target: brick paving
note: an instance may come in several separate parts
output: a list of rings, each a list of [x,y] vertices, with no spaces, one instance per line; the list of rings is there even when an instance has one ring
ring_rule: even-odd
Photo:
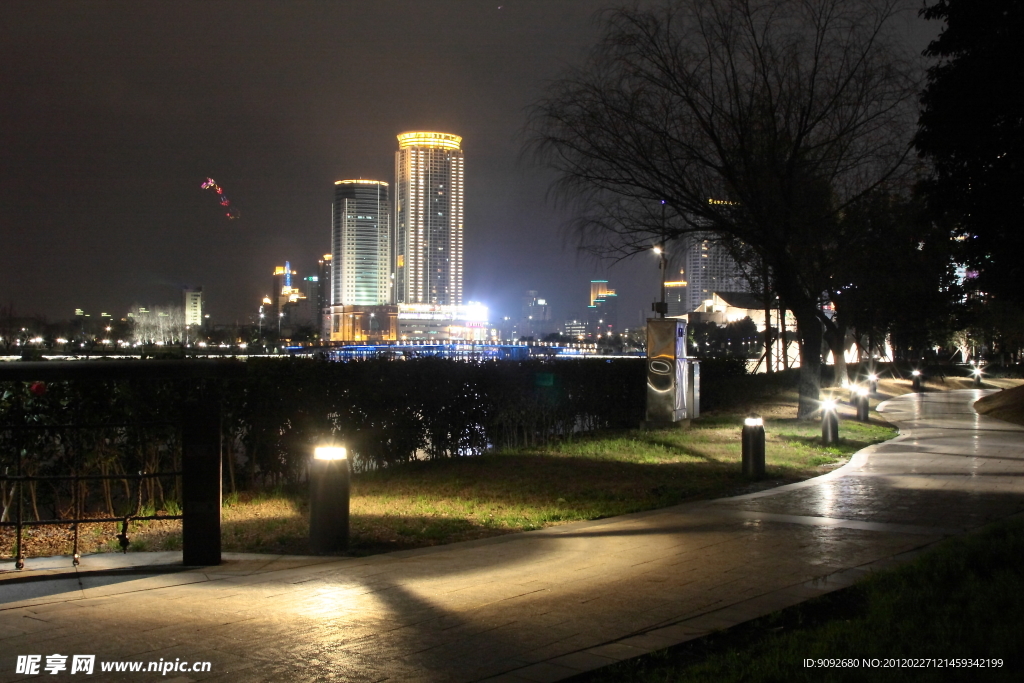
[[[446,546],[360,558],[286,557],[229,554],[219,567],[173,571],[157,566],[181,555],[152,553],[130,574],[112,571],[125,557],[89,557],[79,572],[60,566],[60,559],[38,560],[15,583],[0,575],[0,682],[40,679],[14,672],[18,654],[95,654],[98,661],[210,661],[210,673],[130,673],[84,676],[103,680],[226,681],[552,681],[704,635],[849,585],[873,569],[900,562],[933,542],[1024,510],[1024,429],[975,414],[969,405],[983,392],[961,391],[899,397],[879,406],[888,420],[901,427],[900,438],[861,451],[847,466],[819,478],[754,494]],[[66,673],[40,676],[45,680],[78,680]]]

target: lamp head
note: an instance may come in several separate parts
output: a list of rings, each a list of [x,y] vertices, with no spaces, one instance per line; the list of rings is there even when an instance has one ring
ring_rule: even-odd
[[[319,446],[314,449],[314,459],[321,460],[343,460],[347,459],[347,450],[345,447],[337,446]]]

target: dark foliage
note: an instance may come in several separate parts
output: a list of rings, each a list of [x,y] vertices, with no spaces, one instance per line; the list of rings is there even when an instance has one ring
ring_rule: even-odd
[[[928,72],[928,84],[921,98],[923,109],[915,145],[920,154],[934,163],[934,177],[923,186],[935,215],[954,218],[963,237],[964,258],[979,274],[972,282],[979,291],[1024,304],[1024,290],[1019,286],[1024,274],[1020,253],[1024,253],[1024,231],[1019,218],[1024,210],[1024,76],[1024,54],[1020,45],[1024,30],[1024,4],[1016,0],[940,0],[921,11],[924,17],[946,23],[939,37],[930,44],[924,54],[939,60]]]

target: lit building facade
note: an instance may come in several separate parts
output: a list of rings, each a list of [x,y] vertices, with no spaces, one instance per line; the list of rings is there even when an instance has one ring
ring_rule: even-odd
[[[331,305],[373,306],[390,303],[390,208],[387,183],[373,180],[341,180],[336,182],[332,216],[332,251],[331,256],[332,284]]]
[[[197,288],[187,289],[183,290],[184,320],[185,326],[201,326],[203,322],[202,299],[202,286]]]
[[[398,304],[398,339],[402,341],[482,341],[494,338],[498,330],[490,328],[488,308],[480,303],[470,302],[464,305]]]
[[[463,302],[464,161],[460,136],[445,133],[413,131],[397,135],[399,146],[395,159],[395,246],[394,251],[395,303],[407,305],[461,306]]]
[[[330,340],[331,330],[331,305],[332,271],[333,255],[329,253],[323,255],[318,261],[318,276],[317,305],[320,336],[322,340]]]
[[[590,331],[596,333],[607,333],[618,327],[618,301],[616,291],[608,286],[608,280],[592,280],[590,284],[590,303],[587,308],[587,317]]]
[[[748,292],[750,288],[740,268],[724,249],[707,234],[695,233],[682,240],[680,279],[674,280],[671,288],[666,282],[666,295],[675,300],[675,306],[671,301],[669,315],[680,315],[695,311],[711,299],[714,292]]]

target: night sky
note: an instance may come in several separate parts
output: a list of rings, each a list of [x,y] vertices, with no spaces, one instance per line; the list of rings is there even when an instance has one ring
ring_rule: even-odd
[[[609,0],[404,0],[288,2],[0,2],[0,304],[13,304],[17,313],[68,319],[77,307],[123,317],[131,305],[180,304],[181,286],[201,286],[214,323],[246,322],[269,291],[273,267],[289,260],[301,276],[313,274],[317,257],[329,250],[333,181],[359,177],[393,182],[396,134],[409,130],[434,130],[462,135],[466,161],[466,298],[490,304],[493,318],[516,311],[525,289],[536,289],[554,305],[558,322],[583,310],[590,278],[605,277],[620,294],[620,326],[635,326],[659,292],[656,257],[607,268],[578,254],[561,229],[565,220],[545,197],[551,176],[518,160],[526,108],[567,64],[579,63],[598,34],[594,16]],[[222,187],[241,219],[228,221],[213,195],[199,187],[209,175]]]

